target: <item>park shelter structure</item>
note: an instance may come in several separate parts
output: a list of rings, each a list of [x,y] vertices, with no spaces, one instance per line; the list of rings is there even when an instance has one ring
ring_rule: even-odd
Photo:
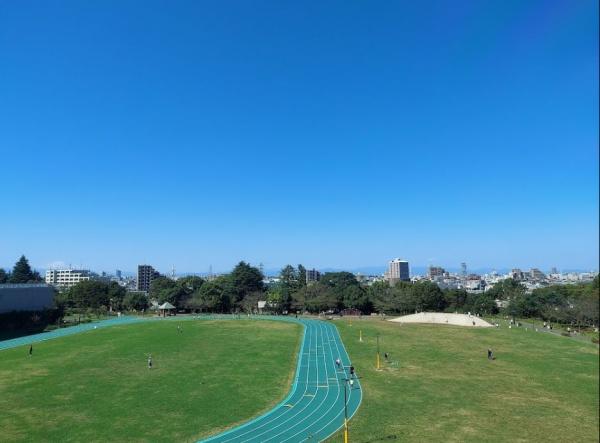
[[[164,303],[158,307],[159,313],[160,316],[174,315],[176,314],[175,307],[175,306],[168,302]]]

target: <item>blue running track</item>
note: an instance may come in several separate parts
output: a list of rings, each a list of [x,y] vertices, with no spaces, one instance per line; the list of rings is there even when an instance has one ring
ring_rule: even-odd
[[[315,320],[301,319],[296,320],[288,317],[257,316],[249,319],[259,319],[298,322],[304,326],[303,336],[294,381],[286,398],[271,410],[247,423],[201,441],[203,443],[271,443],[321,442],[342,428],[344,424],[345,388],[347,396],[347,414],[350,419],[359,408],[362,398],[360,379],[354,378],[352,387],[347,381],[350,377],[350,359],[341,340],[337,329],[332,323]],[[138,322],[162,320],[157,318],[121,317],[121,318],[86,324],[0,342],[0,350],[21,346],[91,330],[91,329]],[[233,319],[237,317],[225,315],[206,315],[194,317],[170,317],[174,320],[221,319]],[[338,357],[343,364],[337,369],[335,361]]]

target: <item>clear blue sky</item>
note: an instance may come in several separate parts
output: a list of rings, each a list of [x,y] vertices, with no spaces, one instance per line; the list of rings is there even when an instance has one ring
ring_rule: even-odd
[[[131,270],[146,261],[167,272],[173,264],[180,271],[226,270],[242,259],[271,268],[287,263],[340,268],[380,265],[399,255],[416,265],[437,264],[453,267],[465,260],[472,267],[598,268],[598,4],[596,0],[532,1],[233,1],[42,1],[1,2],[0,9],[0,266],[12,265],[23,252],[37,268],[59,261],[101,270]]]

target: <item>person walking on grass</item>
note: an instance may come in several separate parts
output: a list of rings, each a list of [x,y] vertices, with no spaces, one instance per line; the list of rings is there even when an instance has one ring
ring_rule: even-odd
[[[31,343],[29,350],[29,356],[31,357],[33,352],[33,348]]]
[[[148,369],[152,369],[152,365],[153,365],[152,361],[152,357],[150,354],[148,357]]]
[[[493,360],[493,352],[491,348],[488,348],[487,354],[488,358],[488,360]]]

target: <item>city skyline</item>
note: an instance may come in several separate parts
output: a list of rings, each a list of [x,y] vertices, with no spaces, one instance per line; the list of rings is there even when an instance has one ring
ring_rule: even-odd
[[[598,2],[547,1],[543,2],[450,2],[425,7],[415,4],[350,4],[342,2],[314,5],[266,2],[260,6],[196,3],[129,2],[90,4],[71,1],[30,6],[17,2],[0,5],[1,46],[4,66],[0,92],[0,132],[2,208],[0,212],[0,263],[10,267],[22,253],[38,268],[59,261],[112,271],[115,266],[131,270],[144,261],[159,269],[228,270],[240,260],[276,268],[292,260],[319,268],[377,266],[399,255],[418,265],[468,262],[472,266],[590,269],[599,267],[598,104]]]

